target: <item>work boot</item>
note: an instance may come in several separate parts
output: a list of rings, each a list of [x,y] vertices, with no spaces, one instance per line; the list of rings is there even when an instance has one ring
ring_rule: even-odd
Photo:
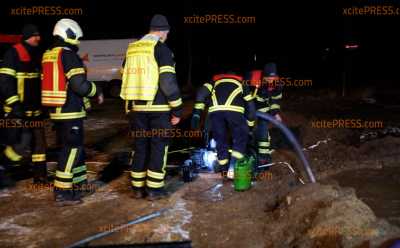
[[[132,187],[133,189],[133,198],[136,199],[141,199],[146,197],[146,193],[144,187]]]
[[[153,201],[161,199],[168,197],[168,193],[166,192],[164,188],[155,189],[149,188],[147,188],[147,198],[149,201]]]
[[[74,193],[72,189],[65,190],[56,188],[54,189],[55,199],[55,205],[58,207],[71,206],[75,205],[83,203],[82,202],[79,195],[74,195]]]
[[[4,187],[10,187],[15,185],[15,183],[7,174],[7,173],[6,169],[2,166],[0,166],[0,189]]]
[[[33,169],[32,171],[33,173],[33,184],[46,184],[50,183],[47,176],[47,168],[46,164],[34,164],[32,165]]]

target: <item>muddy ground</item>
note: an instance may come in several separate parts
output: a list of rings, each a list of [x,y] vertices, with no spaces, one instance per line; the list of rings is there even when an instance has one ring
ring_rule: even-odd
[[[286,162],[292,165],[298,175],[293,174],[285,164],[274,165],[270,170],[271,175],[254,182],[252,188],[245,192],[235,192],[231,182],[224,182],[216,174],[202,174],[193,182],[184,184],[178,175],[168,176],[167,188],[171,195],[168,199],[153,202],[131,199],[128,176],[116,155],[129,153],[131,141],[128,135],[128,122],[123,113],[122,104],[116,100],[107,100],[103,107],[95,107],[86,123],[86,139],[90,180],[96,181],[96,193],[85,198],[82,205],[60,208],[54,206],[51,188],[32,188],[31,179],[19,180],[16,187],[0,190],[0,247],[64,247],[96,233],[118,227],[138,217],[166,208],[163,215],[151,220],[116,232],[109,236],[90,243],[90,246],[178,241],[191,240],[193,247],[374,247],[389,247],[400,235],[400,175],[399,158],[400,138],[389,135],[360,143],[359,136],[365,130],[339,128],[331,129],[313,128],[311,121],[341,118],[380,120],[387,126],[400,126],[398,109],[394,106],[367,105],[358,100],[327,95],[327,100],[322,103],[317,94],[326,94],[322,91],[315,95],[296,92],[288,93],[282,105],[284,122],[299,131],[302,146],[307,148],[320,141],[318,146],[309,148],[305,152],[319,183],[309,184],[297,156],[289,149],[278,148],[273,154],[274,162]],[[54,135],[49,124],[47,133],[50,148],[55,146]],[[189,117],[191,102],[186,102],[185,118]],[[298,176],[307,184],[302,185]]]

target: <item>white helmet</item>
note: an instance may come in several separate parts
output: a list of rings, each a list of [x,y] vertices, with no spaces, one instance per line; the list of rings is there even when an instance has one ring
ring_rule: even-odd
[[[54,28],[53,33],[54,36],[58,35],[59,36],[66,42],[73,45],[77,45],[79,44],[79,40],[78,39],[82,37],[83,33],[78,23],[75,21],[71,19],[60,19],[56,24]]]

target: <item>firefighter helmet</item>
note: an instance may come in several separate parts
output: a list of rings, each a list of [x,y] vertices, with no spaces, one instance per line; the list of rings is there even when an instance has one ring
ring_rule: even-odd
[[[71,19],[60,19],[56,24],[53,31],[53,35],[56,36],[56,35],[61,37],[65,42],[73,45],[77,45],[79,44],[79,40],[83,35],[81,28],[77,22]]]

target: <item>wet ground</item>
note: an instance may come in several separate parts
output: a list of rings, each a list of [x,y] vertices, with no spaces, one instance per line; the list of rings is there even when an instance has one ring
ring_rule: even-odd
[[[355,188],[358,198],[365,202],[374,212],[378,217],[387,219],[391,223],[400,227],[400,191],[395,189],[400,189],[400,167],[382,167],[384,168],[362,169],[341,172],[331,178],[338,181],[340,186]]]
[[[285,163],[290,164],[306,184],[307,179],[298,160],[292,150],[278,149],[273,155],[275,162],[282,162],[271,167],[271,176],[255,182],[250,190],[245,192],[235,192],[231,182],[223,182],[216,174],[200,174],[199,178],[191,183],[184,184],[178,175],[167,177],[167,188],[171,195],[168,199],[153,202],[132,199],[125,165],[132,141],[128,135],[128,122],[123,113],[123,104],[116,100],[107,100],[103,107],[95,107],[86,123],[86,144],[88,156],[89,176],[98,191],[85,199],[82,205],[57,209],[53,203],[51,188],[33,188],[30,179],[19,181],[16,187],[0,191],[0,247],[63,247],[94,234],[117,227],[141,216],[166,208],[166,212],[161,216],[144,223],[129,227],[91,243],[91,246],[113,244],[129,244],[191,240],[193,247],[387,247],[393,238],[400,237],[400,233],[396,227],[400,225],[399,183],[400,138],[389,136],[382,137],[360,144],[357,138],[363,130],[349,129],[312,129],[311,120],[342,118],[362,118],[379,119],[391,125],[400,124],[393,116],[393,109],[383,110],[375,106],[366,106],[357,101],[332,98],[329,102],[321,103],[316,96],[310,95],[299,98],[297,94],[289,94],[282,105],[285,110],[283,118],[288,125],[299,132],[303,147],[309,148],[305,152],[321,184],[310,187],[303,186]],[[341,226],[351,228],[339,235],[325,235],[324,228],[329,224],[334,227]],[[196,143],[179,140],[174,149],[184,148]],[[49,128],[48,139],[50,146],[54,146],[54,135]],[[189,117],[191,103],[187,101],[184,119]],[[335,202],[350,206],[352,212],[336,206]],[[362,226],[368,228],[368,235],[360,235]],[[178,154],[171,155],[169,165],[173,163]],[[355,191],[348,191],[346,187],[352,187]],[[321,220],[332,220],[331,224]]]

